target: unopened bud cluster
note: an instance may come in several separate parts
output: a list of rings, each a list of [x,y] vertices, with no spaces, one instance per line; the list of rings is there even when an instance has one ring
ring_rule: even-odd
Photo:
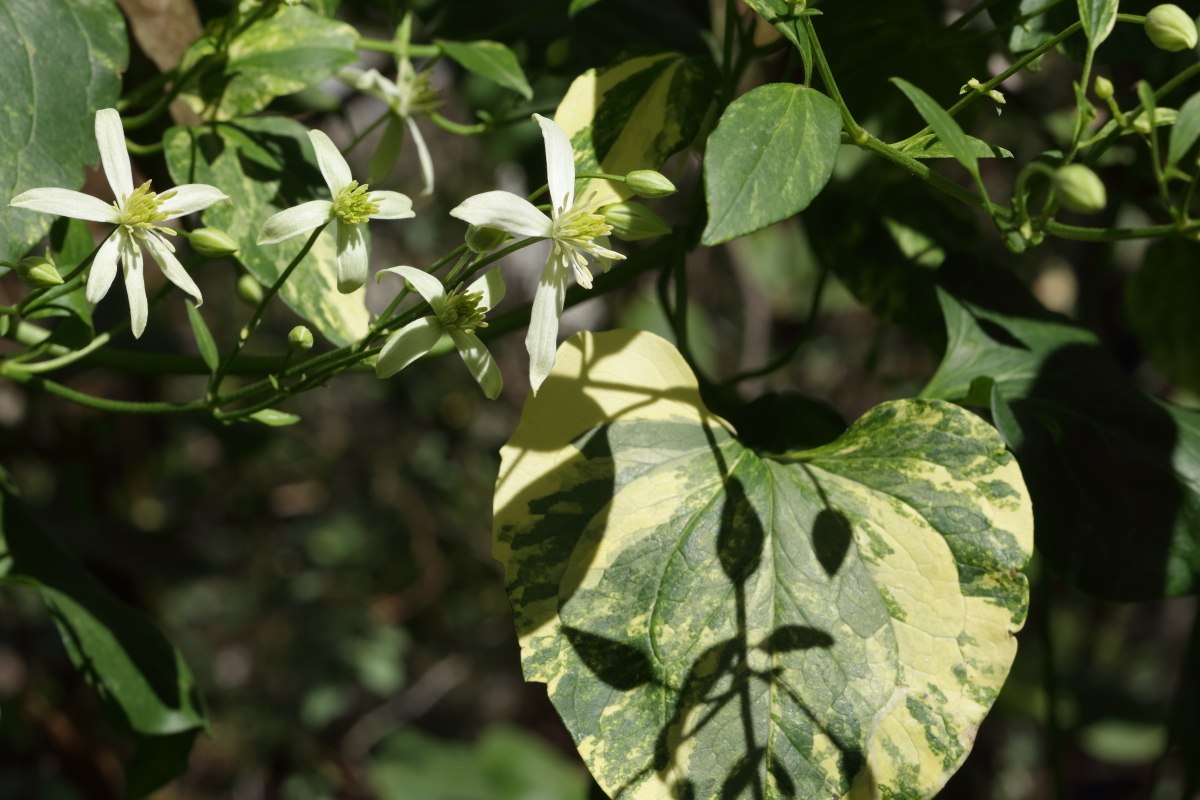
[[[660,173],[654,170],[636,170],[628,173],[626,177],[626,185],[638,196],[649,199],[656,199],[672,195],[677,191],[672,182]]]
[[[1084,214],[1100,212],[1106,205],[1106,190],[1104,184],[1096,173],[1083,164],[1070,164],[1058,170],[1054,178],[1054,187],[1061,204],[1069,210]]]
[[[47,255],[47,257],[29,257],[21,259],[17,262],[17,276],[21,283],[32,289],[41,289],[61,285],[63,281],[52,258]]]
[[[210,258],[219,258],[231,256],[238,252],[239,246],[225,231],[215,228],[201,228],[192,232],[187,236],[192,247],[197,253]]]
[[[293,328],[288,335],[288,343],[292,351],[297,352],[306,352],[312,348],[314,340],[312,332],[306,326],[300,325]]]
[[[612,227],[612,234],[618,238],[627,241],[636,241],[670,233],[671,229],[659,216],[642,204],[630,201],[606,206],[603,212],[604,221]]]

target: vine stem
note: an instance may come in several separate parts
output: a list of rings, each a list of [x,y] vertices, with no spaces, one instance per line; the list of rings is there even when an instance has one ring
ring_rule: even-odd
[[[243,330],[233,350],[227,358],[222,361],[211,379],[207,395],[207,402],[215,405],[220,386],[230,367],[240,353],[248,339],[259,325],[268,303],[278,292],[293,272],[308,254],[329,223],[325,223],[313,231],[301,250],[293,259],[267,291],[257,306],[250,321]]]
[[[51,292],[56,292],[52,297],[57,297],[66,292],[71,291],[74,287],[64,288],[81,275],[92,263],[107,238],[107,236],[83,261],[64,277],[63,283],[58,286],[35,290],[31,292],[28,296],[15,307],[15,313],[23,316],[43,305],[35,302]]]
[[[373,131],[393,114],[389,110],[384,113],[354,138],[341,152],[344,157],[351,152]]]
[[[839,107],[843,120],[843,124],[854,143],[862,145],[862,140],[870,136],[857,123],[841,95],[827,61],[813,25],[811,17],[805,16],[802,22],[809,36],[817,66],[823,82],[831,97]]]

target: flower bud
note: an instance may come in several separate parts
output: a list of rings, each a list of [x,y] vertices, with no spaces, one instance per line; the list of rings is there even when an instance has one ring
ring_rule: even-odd
[[[670,233],[671,229],[660,217],[640,203],[628,201],[606,207],[602,213],[606,223],[612,226],[612,232],[617,238],[628,241],[635,241]]]
[[[469,249],[475,253],[488,253],[498,248],[507,240],[508,236],[506,232],[493,228],[470,225],[467,230],[465,237],[465,241]]]
[[[236,286],[236,292],[238,296],[242,301],[251,306],[256,306],[263,301],[263,290],[261,285],[256,278],[249,274],[245,274],[238,278]]]
[[[293,328],[288,335],[288,343],[293,352],[306,352],[312,348],[314,340],[311,331],[302,324]]]
[[[189,241],[193,249],[202,255],[212,258],[219,258],[233,255],[238,252],[239,246],[230,236],[221,229],[213,228],[202,228],[194,231],[189,235]]]
[[[545,51],[545,60],[547,65],[551,67],[556,67],[567,61],[570,53],[570,40],[567,36],[552,41]]]
[[[34,256],[20,259],[17,264],[17,277],[26,286],[32,289],[48,288],[62,284],[63,280],[51,258]]]
[[[1054,178],[1054,187],[1063,206],[1068,209],[1080,213],[1095,213],[1102,210],[1106,204],[1106,189],[1099,176],[1089,168],[1081,164],[1072,164],[1059,169]]]
[[[1113,96],[1114,92],[1114,88],[1112,82],[1108,79],[1102,76],[1096,76],[1094,83],[1094,92],[1097,97],[1102,100],[1107,100]]]
[[[626,184],[634,193],[643,198],[654,199],[665,197],[675,193],[676,189],[672,182],[659,172],[652,170],[636,170],[628,173],[626,177]]]
[[[1151,41],[1156,47],[1171,52],[1175,52],[1194,48],[1197,43],[1197,29],[1194,21],[1183,9],[1173,4],[1164,4],[1154,7],[1146,16],[1144,28]]]

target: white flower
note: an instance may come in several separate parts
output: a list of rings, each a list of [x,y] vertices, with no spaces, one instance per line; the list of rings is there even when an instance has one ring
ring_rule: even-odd
[[[202,296],[197,286],[174,255],[174,248],[161,234],[173,235],[175,230],[158,224],[206,208],[228,197],[216,187],[202,184],[183,185],[160,195],[150,191],[150,181],[135,189],[120,116],[115,109],[103,109],[96,113],[95,130],[104,170],[116,199],[111,206],[92,196],[61,188],[40,188],[27,191],[14,198],[8,205],[79,219],[114,224],[118,226],[101,246],[92,263],[85,294],[88,302],[97,303],[106,295],[114,279],[119,261],[123,269],[131,316],[131,326],[135,337],[140,337],[147,323],[148,309],[144,280],[142,246],[146,247],[167,278],[202,304]]]
[[[398,274],[408,281],[430,305],[435,315],[414,321],[392,335],[382,349],[377,359],[376,372],[379,378],[389,378],[429,351],[445,333],[449,335],[467,366],[489,399],[496,399],[503,386],[502,376],[493,358],[474,332],[477,327],[486,327],[483,316],[503,298],[505,287],[498,270],[494,269],[462,291],[461,285],[448,295],[439,280],[420,270],[405,266],[399,266],[379,272],[377,279],[386,271]]]
[[[257,240],[257,244],[276,244],[315,229],[337,218],[337,269],[338,291],[349,294],[365,285],[368,273],[368,256],[365,241],[357,226],[371,219],[401,219],[413,217],[410,198],[400,193],[388,191],[368,192],[369,187],[352,180],[350,169],[340,152],[327,135],[318,130],[309,130],[308,135],[313,144],[321,171],[334,199],[311,201],[275,214],[263,224]]]
[[[612,198],[595,199],[594,194],[577,202],[574,195],[575,173],[573,150],[563,130],[551,120],[535,114],[534,118],[541,126],[546,149],[548,182],[552,212],[548,217],[525,199],[509,192],[493,191],[470,197],[449,213],[473,225],[495,228],[516,235],[551,239],[552,247],[534,299],[526,343],[530,358],[530,383],[535,394],[553,366],[556,352],[559,319],[562,312],[568,276],[573,268],[577,282],[590,290],[593,277],[587,266],[586,256],[591,255],[607,270],[610,260],[623,259],[623,255],[608,249],[606,235],[612,230],[602,216],[593,212]]]
[[[397,81],[393,82],[374,69],[365,71],[352,67],[343,68],[337,75],[339,79],[361,91],[383,99],[388,105],[391,117],[370,163],[369,176],[370,183],[379,183],[389,174],[399,156],[403,139],[403,125],[407,124],[416,145],[424,183],[423,197],[432,194],[435,186],[432,161],[421,132],[414,120],[417,116],[426,115],[440,104],[436,99],[436,91],[429,88],[430,70],[415,71],[408,59],[399,59]]]

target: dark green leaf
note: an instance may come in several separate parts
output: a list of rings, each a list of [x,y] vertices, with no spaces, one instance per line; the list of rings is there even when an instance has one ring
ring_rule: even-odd
[[[709,220],[702,241],[711,246],[750,233],[802,211],[821,192],[831,175],[840,147],[841,116],[836,104],[816,90],[790,84],[773,84],[754,89],[730,104],[709,139],[704,168]]]
[[[1178,116],[1170,133],[1168,153],[1168,165],[1174,165],[1180,162],[1200,136],[1200,92],[1190,97],[1179,110]]]
[[[73,288],[66,284],[52,289],[43,296],[42,301],[45,305],[29,313],[27,319],[60,318],[48,341],[76,350],[89,344],[95,336],[91,305],[86,301],[85,292],[86,286],[82,282]],[[67,274],[80,264],[92,251],[95,246],[87,222],[61,217],[50,228],[50,250],[53,254],[61,274]]]
[[[994,419],[1019,461],[1033,501],[1038,548],[1054,570],[1086,592],[1109,600],[1138,600],[1193,593],[1200,583],[1200,492],[1192,476],[1200,473],[1200,413],[1161,404],[1136,390],[1089,332],[1042,308],[1009,272],[948,263],[939,270],[940,294],[949,340],[944,361],[921,396],[960,400],[970,395],[972,383],[983,376],[995,380],[994,394],[1005,402]]]
[[[494,555],[503,562],[527,679],[545,682],[586,763],[608,796],[681,798],[812,797],[929,797],[966,757],[975,730],[1003,682],[1026,611],[1028,590],[1020,570],[1032,546],[1032,518],[1019,471],[995,431],[973,415],[945,402],[899,401],[875,408],[831,444],[782,460],[763,459],[745,447],[701,402],[696,381],[677,350],[653,333],[621,331],[577,335],[561,346],[551,375],[524,409],[520,426],[504,450],[494,509]]]
[[[1118,11],[1119,0],[1078,0],[1079,15],[1090,47],[1093,51],[1110,35],[1115,25]]]
[[[43,532],[16,498],[0,489],[0,548],[0,581],[25,583],[39,590],[56,623],[71,660],[105,701],[120,710],[115,722],[120,730],[131,730],[142,749],[133,766],[148,757],[156,762],[151,770],[137,767],[131,777],[130,797],[138,796],[133,789],[149,793],[182,772],[187,758],[179,756],[198,730],[208,728],[207,716],[193,678],[183,658],[149,620],[117,601],[64,549]],[[162,761],[166,750],[177,756]]]
[[[262,117],[205,127],[173,128],[164,133],[165,157],[175,184],[202,183],[218,186],[231,197],[232,204],[218,203],[203,212],[204,225],[224,230],[240,245],[239,259],[261,284],[270,286],[302,248],[307,236],[298,237],[277,245],[261,246],[255,242],[262,223],[277,211],[314,199],[330,199],[304,126],[288,118]],[[326,230],[280,292],[285,302],[328,339],[339,346],[354,342],[368,331],[368,315],[363,302],[363,291],[342,295],[336,288],[336,240],[332,230]]]
[[[1172,381],[1200,393],[1200,268],[1200,244],[1177,237],[1162,239],[1147,250],[1141,267],[1126,286],[1125,307],[1129,324],[1146,354]]]
[[[601,0],[572,0],[568,10],[569,16],[573,16],[599,2]]]
[[[15,262],[45,235],[54,218],[47,214],[7,207],[8,200],[29,189],[45,187],[80,188],[84,181],[84,167],[98,165],[99,157],[94,131],[95,111],[114,106],[120,91],[120,75],[129,60],[124,18],[111,2],[79,0],[8,0],[0,5],[0,73],[4,79],[3,98],[5,113],[0,114],[0,258]]]
[[[667,52],[648,56],[622,57],[604,69],[589,70],[574,81],[553,116],[572,142],[577,172],[601,172],[622,175],[637,169],[658,169],[669,156],[692,144],[713,101],[718,77],[711,58]],[[594,191],[598,196],[627,200],[633,195],[624,182],[593,180],[576,190],[580,196]]]
[[[207,70],[181,94],[182,99],[204,120],[223,121],[262,110],[275,97],[297,92],[331,77],[339,68],[357,62],[357,33],[351,26],[329,19],[302,6],[283,7],[273,16],[255,23],[233,41],[224,55],[219,56],[218,66]],[[178,68],[186,71],[200,60],[217,53],[216,39],[206,37],[196,41],[185,53]]]
[[[902,152],[916,159],[929,158],[941,158],[956,157],[949,147],[935,135],[931,134],[917,139],[906,146]],[[983,141],[973,137],[967,136],[968,144],[976,157],[985,158],[1013,158],[1013,154],[1006,149]]]
[[[506,45],[495,41],[453,42],[439,39],[437,43],[443,52],[466,69],[499,85],[517,92],[527,100],[532,99],[533,92],[515,55]]]
[[[978,180],[979,174],[976,153],[971,141],[958,124],[945,110],[924,91],[901,78],[891,78],[892,82],[902,90],[951,155]]]
[[[195,305],[190,301],[185,301],[188,316],[201,356],[211,372],[215,374],[219,364],[220,358],[215,341],[206,323]]]

